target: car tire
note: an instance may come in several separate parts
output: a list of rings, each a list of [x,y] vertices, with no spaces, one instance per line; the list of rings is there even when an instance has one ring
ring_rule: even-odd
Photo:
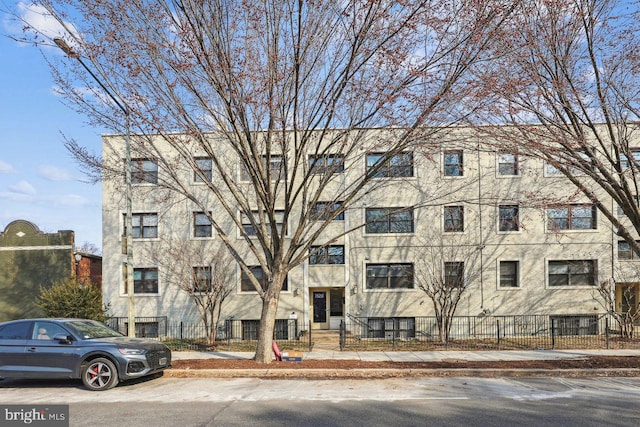
[[[109,360],[105,358],[97,358],[88,362],[82,369],[82,381],[86,388],[93,391],[101,391],[110,389],[114,387],[118,384],[118,373],[114,364]]]

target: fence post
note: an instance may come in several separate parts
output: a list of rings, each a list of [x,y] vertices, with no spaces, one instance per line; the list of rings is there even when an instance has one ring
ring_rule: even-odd
[[[346,325],[344,320],[341,320],[340,325],[340,333],[339,342],[340,350],[343,351],[345,345],[346,331]]]
[[[555,323],[552,318],[551,320],[550,318],[551,324],[551,331],[552,345],[552,349],[555,349]]]
[[[226,319],[225,322],[225,332],[227,343],[227,350],[230,351],[231,347],[231,343],[232,323],[230,319]]]
[[[606,348],[609,349],[610,349],[610,343],[609,338],[610,340],[609,329],[609,318],[607,317],[605,317],[605,332]]]
[[[308,327],[308,336],[309,336],[308,340],[309,352],[311,352],[313,348],[312,333],[312,327],[311,329],[312,324],[311,320],[309,320]]]
[[[183,321],[181,321],[180,324],[180,349],[182,352],[183,348]]]
[[[496,319],[497,329],[497,340],[498,350],[501,350],[500,331],[500,323],[499,319]]]

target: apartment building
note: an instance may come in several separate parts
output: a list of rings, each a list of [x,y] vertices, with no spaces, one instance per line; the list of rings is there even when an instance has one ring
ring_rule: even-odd
[[[581,196],[564,176],[538,159],[486,148],[469,130],[461,130],[426,150],[418,146],[394,154],[376,174],[374,187],[333,219],[323,236],[337,236],[329,245],[313,249],[312,256],[289,272],[279,302],[277,319],[297,319],[301,329],[337,329],[341,321],[349,317],[403,320],[434,314],[432,302],[420,286],[440,279],[445,286],[466,286],[455,314],[468,316],[526,314],[594,316],[605,312],[596,286],[614,277],[623,286],[636,286],[638,256],[616,237],[607,221],[590,201]],[[203,180],[217,180],[215,168],[204,153],[192,154],[201,174],[176,161],[173,171],[166,171],[153,157],[133,155],[133,217],[135,314],[141,318],[165,317],[174,321],[196,322],[200,319],[188,292],[175,285],[171,277],[176,263],[176,241],[181,245],[178,253],[186,253],[189,246],[210,254],[220,253],[221,241],[202,208],[186,198],[173,198],[168,190],[158,184],[168,172],[194,188],[213,216],[219,215],[226,234],[238,240],[239,254],[246,254],[248,266],[254,254],[243,248],[237,224],[220,209],[218,200],[208,193]],[[122,178],[103,182],[103,294],[115,316],[126,317],[128,308],[124,263],[125,204]],[[231,291],[224,304],[222,317],[252,322],[260,318],[261,299],[233,260],[225,257],[224,265],[233,269],[227,279]],[[383,156],[378,147],[364,145],[360,154],[343,158],[338,154],[321,159],[324,165],[340,160],[344,165],[338,186],[348,187],[354,171],[365,171]],[[113,166],[123,165],[122,136],[104,136],[103,160]],[[239,181],[247,178],[231,155],[228,164]],[[320,202],[316,207],[320,216],[332,210]],[[246,231],[253,226],[239,213],[239,222]],[[193,265],[193,271],[211,269],[211,265]],[[308,160],[318,166],[318,159],[310,155]],[[386,130],[369,130],[375,134]]]

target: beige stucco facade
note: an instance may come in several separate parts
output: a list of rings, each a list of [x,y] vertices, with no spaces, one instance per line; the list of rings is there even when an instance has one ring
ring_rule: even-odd
[[[361,227],[339,238],[331,244],[344,246],[344,264],[310,265],[307,260],[288,274],[288,289],[281,293],[277,318],[297,318],[302,328],[336,328],[340,320],[350,316],[372,318],[431,316],[433,312],[431,301],[418,286],[418,271],[424,263],[462,261],[473,265],[465,279],[466,289],[455,314],[475,316],[483,312],[499,315],[522,314],[540,314],[555,315],[604,313],[594,286],[622,272],[632,283],[637,278],[633,261],[617,262],[617,239],[603,215],[596,213],[589,219],[595,226],[568,230],[550,230],[548,206],[589,204],[564,177],[548,174],[542,161],[518,156],[516,175],[500,174],[501,154],[485,148],[480,140],[462,128],[459,145],[454,134],[435,150],[413,150],[413,176],[397,178],[378,178],[385,183],[369,191],[346,210],[344,218],[334,222],[326,232],[326,236],[337,235],[365,222],[367,208],[378,207],[396,208],[414,206],[412,231],[403,233],[368,233],[366,227]],[[157,236],[134,239],[134,268],[158,268],[157,292],[135,294],[136,317],[165,317],[174,321],[198,322],[198,315],[188,294],[171,283],[155,259],[167,250],[168,241],[192,242],[214,253],[221,243],[215,232],[208,238],[194,238],[194,212],[202,210],[189,201],[172,198],[168,191],[152,184],[133,184],[133,214],[157,213]],[[114,316],[126,317],[128,304],[123,274],[124,184],[120,178],[103,182],[103,301],[110,302]],[[367,266],[382,263],[412,264],[415,272],[413,287],[400,289],[371,289],[367,284]],[[223,318],[256,319],[260,317],[261,300],[256,293],[240,291],[240,268],[236,266],[230,277],[232,291],[224,306]],[[550,268],[557,268],[558,261],[589,261],[593,267],[592,285],[550,285]],[[191,184],[214,215],[224,215],[216,200],[201,183],[195,182],[192,170],[177,160],[172,171]],[[342,182],[333,183],[336,188],[347,185],[366,168],[366,145],[360,157],[346,158]],[[115,152],[124,144],[119,136],[105,136],[103,158],[106,164],[117,165],[124,156]],[[449,206],[463,206],[463,231],[445,231],[445,208]],[[518,206],[517,230],[500,231],[500,206]],[[452,150],[462,154],[462,176],[446,176],[445,153]],[[238,240],[238,248],[252,264],[250,251],[242,246],[237,226],[229,218],[221,220],[226,232]],[[508,286],[501,285],[501,267],[506,261],[517,268],[515,282]],[[315,311],[314,301],[323,299],[327,316],[321,323]],[[237,176],[242,179],[235,159],[231,155],[227,166],[238,169]],[[159,166],[158,179],[167,173]]]

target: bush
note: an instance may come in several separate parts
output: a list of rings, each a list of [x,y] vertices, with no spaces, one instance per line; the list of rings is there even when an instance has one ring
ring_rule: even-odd
[[[102,304],[102,294],[100,289],[94,286],[80,282],[74,277],[69,278],[55,283],[49,288],[40,287],[40,294],[36,299],[36,303],[44,312],[46,317],[60,317],[93,319],[104,323],[109,317],[108,312],[110,304]]]

